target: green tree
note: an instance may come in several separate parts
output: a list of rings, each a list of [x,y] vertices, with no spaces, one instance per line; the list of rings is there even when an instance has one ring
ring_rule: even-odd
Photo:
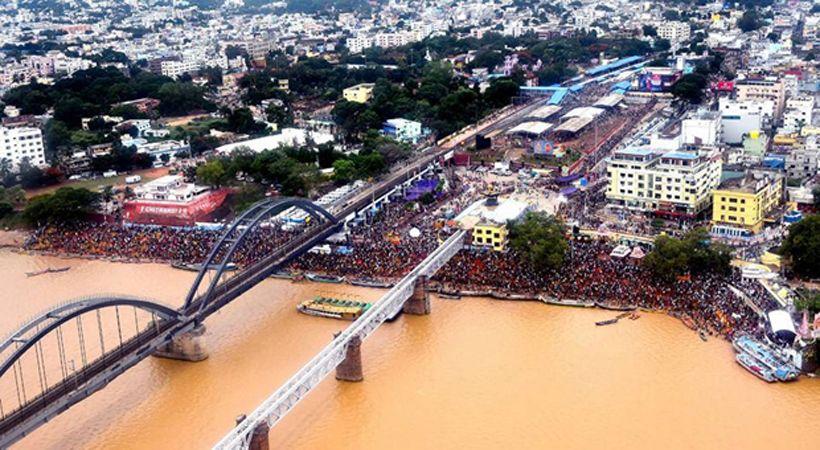
[[[685,273],[688,269],[688,257],[685,244],[680,240],[664,235],[655,238],[653,250],[647,254],[643,261],[644,266],[648,268],[655,276],[661,279],[670,280],[677,276]]]
[[[676,276],[688,273],[705,273],[726,274],[730,273],[731,249],[725,245],[712,243],[705,228],[698,228],[689,231],[683,238],[679,239],[664,235],[655,239],[654,248],[644,259],[643,263],[656,277],[666,280],[671,280]]]
[[[744,32],[748,32],[756,30],[760,28],[763,24],[758,15],[757,11],[753,9],[747,9],[743,14],[737,22],[737,26]]]
[[[77,221],[83,219],[96,210],[100,200],[100,195],[83,188],[62,187],[52,194],[42,195],[32,198],[23,213],[24,219],[33,226],[37,226],[55,223],[64,223]]]
[[[485,102],[492,108],[500,108],[509,104],[512,98],[518,94],[519,90],[519,86],[513,81],[509,79],[498,79],[500,80],[493,81],[484,93]]]
[[[670,50],[671,46],[670,40],[666,39],[656,39],[653,45],[653,50],[657,52],[664,52]]]
[[[672,86],[671,93],[676,97],[682,100],[695,104],[700,103],[704,95],[703,91],[707,84],[707,80],[704,75],[697,73],[692,73],[683,76]]]
[[[357,173],[355,165],[351,160],[345,159],[338,159],[333,164],[333,170],[334,168],[333,177],[334,181],[341,183],[346,183],[357,178]]]
[[[539,270],[556,270],[562,266],[568,246],[563,223],[555,217],[542,212],[528,212],[520,222],[510,224],[510,247],[526,258],[533,267]]]
[[[789,233],[781,247],[781,252],[787,259],[790,263],[792,269],[797,276],[808,278],[820,278],[820,216],[816,215],[810,215],[789,228]]]
[[[217,159],[213,159],[197,167],[196,174],[197,180],[201,183],[213,187],[220,187],[228,181],[225,168],[221,160]]]

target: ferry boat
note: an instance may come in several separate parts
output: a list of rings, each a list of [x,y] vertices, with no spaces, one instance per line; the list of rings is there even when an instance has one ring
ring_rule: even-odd
[[[297,310],[302,313],[315,316],[346,320],[355,320],[368,310],[372,305],[368,303],[349,300],[344,300],[318,296],[311,300],[306,300],[297,306]]]
[[[337,284],[344,282],[344,277],[340,277],[328,275],[323,275],[308,273],[304,275],[308,280],[316,282],[330,283]]]
[[[745,353],[752,357],[765,367],[771,370],[775,378],[780,381],[791,381],[796,379],[798,375],[796,369],[787,362],[770,347],[767,345],[757,341],[746,335],[736,338],[733,343],[734,348],[740,353]]]
[[[776,381],[776,379],[771,369],[768,368],[761,364],[754,358],[750,355],[744,352],[736,353],[736,361],[748,371],[759,378],[770,383]]]

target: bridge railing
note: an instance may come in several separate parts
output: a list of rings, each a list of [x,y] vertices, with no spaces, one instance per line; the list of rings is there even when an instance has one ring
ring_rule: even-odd
[[[461,249],[466,231],[459,230],[449,238],[390,290],[378,302],[338,336],[278,389],[272,396],[267,399],[252,413],[217,444],[214,449],[244,449],[248,447],[250,438],[257,425],[266,422],[271,427],[284,417],[290,410],[344,360],[349,342],[355,337],[364,340],[388,318],[395,316],[413,292],[416,280],[421,276],[431,276]]]

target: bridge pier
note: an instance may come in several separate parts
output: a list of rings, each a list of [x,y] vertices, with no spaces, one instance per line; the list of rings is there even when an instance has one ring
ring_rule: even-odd
[[[403,312],[408,314],[417,315],[426,315],[431,313],[431,304],[429,295],[427,288],[429,277],[425,275],[421,275],[416,279],[413,292],[410,298],[405,303],[403,306]]]
[[[267,421],[262,421],[256,425],[252,432],[248,448],[250,450],[269,450],[269,434],[270,428]],[[240,414],[236,420],[236,425],[238,426],[248,418],[245,414]]]
[[[207,359],[208,355],[203,342],[204,340],[205,326],[200,324],[197,327],[190,331],[173,337],[171,341],[163,345],[154,352],[154,356],[159,357],[184,361],[195,362],[201,361]]]
[[[341,381],[358,382],[363,380],[363,375],[361,355],[361,338],[358,336],[353,336],[347,344],[345,359],[336,367],[336,379]]]

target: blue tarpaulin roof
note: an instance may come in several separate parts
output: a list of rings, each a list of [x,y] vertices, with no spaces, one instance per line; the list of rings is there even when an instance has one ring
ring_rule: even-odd
[[[622,81],[618,83],[617,83],[612,86],[612,90],[621,90],[625,91],[630,89],[632,84],[628,81]]]
[[[566,88],[561,88],[563,89],[557,90],[555,91],[548,102],[548,104],[552,105],[556,105],[561,103],[569,92]]]
[[[642,60],[644,58],[640,56],[633,56],[629,57],[623,58],[607,64],[597,66],[590,69],[586,70],[586,74],[590,76],[594,76],[611,70],[617,69]]]

